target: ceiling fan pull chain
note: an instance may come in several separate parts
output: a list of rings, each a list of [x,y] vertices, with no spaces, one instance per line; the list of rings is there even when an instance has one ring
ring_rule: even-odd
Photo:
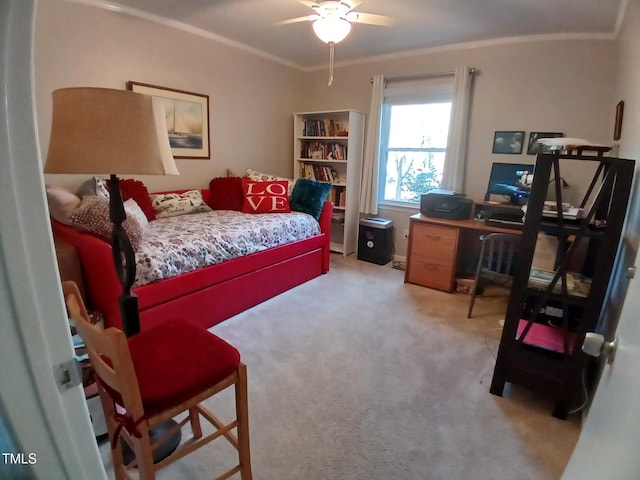
[[[333,72],[334,54],[334,50],[335,42],[329,42],[330,50],[330,62],[329,69],[330,69],[329,73],[329,77],[328,86],[331,86],[333,82]]]

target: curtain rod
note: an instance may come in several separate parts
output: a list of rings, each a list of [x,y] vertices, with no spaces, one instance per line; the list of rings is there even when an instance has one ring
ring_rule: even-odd
[[[447,76],[451,76],[455,74],[455,71],[451,71],[447,72],[442,72],[427,74],[419,74],[407,76],[391,76],[389,77],[385,76],[384,79],[386,81],[397,81],[401,80],[405,81],[431,78]],[[476,68],[471,68],[468,74],[473,75],[479,72]],[[373,83],[373,78],[371,78],[369,83]]]

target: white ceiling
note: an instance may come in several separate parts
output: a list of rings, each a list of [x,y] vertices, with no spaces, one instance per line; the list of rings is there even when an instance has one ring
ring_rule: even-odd
[[[484,42],[507,38],[542,36],[554,38],[612,38],[616,35],[622,12],[628,0],[363,0],[354,11],[386,15],[395,18],[395,25],[386,27],[361,24],[354,24],[349,36],[336,46],[336,64],[347,63],[372,57],[470,42]],[[327,65],[329,50],[313,33],[311,21],[286,25],[275,25],[279,21],[314,13],[310,8],[294,0],[73,0],[82,3],[98,4],[112,9],[162,22],[167,21],[178,27],[234,44],[290,65],[306,70]]]

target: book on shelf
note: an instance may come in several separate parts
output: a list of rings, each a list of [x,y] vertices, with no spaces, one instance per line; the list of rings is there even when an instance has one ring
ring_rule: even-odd
[[[328,198],[327,196],[327,201],[333,203],[335,206],[336,200],[335,188],[332,188],[329,193]]]
[[[306,163],[302,162],[300,170],[300,176],[303,178],[333,183],[340,183],[340,179],[337,171],[329,166],[325,165]]]
[[[343,130],[340,125],[340,123],[330,118],[323,119],[307,119],[302,122],[302,136],[319,136],[323,137],[346,136],[348,135],[347,130]]]
[[[313,160],[340,160],[342,161],[347,159],[347,146],[334,142],[310,141],[302,141],[300,148],[300,157],[303,158]]]
[[[345,221],[345,217],[344,212],[339,211],[339,212],[334,211],[332,214],[332,218],[331,219],[332,223],[344,223]]]
[[[585,298],[588,296],[591,283],[591,279],[575,272],[566,272],[566,286],[568,295]],[[536,268],[531,268],[529,275],[528,285],[531,288],[542,290],[546,290],[552,282],[555,272]],[[558,294],[562,294],[562,276],[560,276],[553,288],[552,292]]]
[[[345,207],[345,188],[337,188],[333,187],[331,190],[326,200],[333,203],[334,207],[343,208]],[[344,213],[341,214],[344,215]]]

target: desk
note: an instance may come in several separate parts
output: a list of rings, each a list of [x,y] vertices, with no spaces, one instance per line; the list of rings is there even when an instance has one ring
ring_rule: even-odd
[[[452,220],[430,217],[420,214],[416,214],[410,217],[410,222],[407,257],[407,267],[405,273],[405,283],[412,283],[448,292],[454,292],[456,273],[464,270],[464,256],[478,250],[480,245],[479,235],[497,232],[501,233],[520,234],[520,230],[485,225],[483,221],[470,219],[464,220]]]

